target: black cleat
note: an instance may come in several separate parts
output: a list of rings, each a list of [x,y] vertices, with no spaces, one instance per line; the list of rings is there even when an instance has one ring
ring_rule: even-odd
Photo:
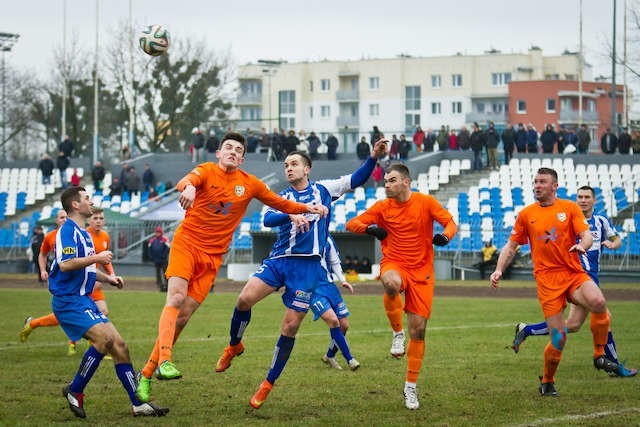
[[[542,397],[543,396],[547,396],[556,397],[559,395],[555,388],[554,383],[552,382],[543,383],[542,381],[542,377],[539,377],[541,382],[540,381],[539,391]]]
[[[68,385],[63,388],[62,393],[63,397],[68,401],[69,407],[75,416],[81,418],[86,418],[86,414],[83,407],[83,403],[84,393],[75,393],[70,391],[70,386]]]
[[[608,373],[617,374],[619,370],[619,366],[615,363],[608,359],[603,355],[602,355],[594,359],[594,367],[599,370],[603,370]]]

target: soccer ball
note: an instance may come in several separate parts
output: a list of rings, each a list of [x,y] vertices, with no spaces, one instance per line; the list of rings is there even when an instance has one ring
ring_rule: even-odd
[[[161,55],[167,51],[169,46],[169,34],[166,29],[159,25],[151,25],[142,30],[139,36],[139,43],[142,50],[147,54],[153,56],[157,56]]]

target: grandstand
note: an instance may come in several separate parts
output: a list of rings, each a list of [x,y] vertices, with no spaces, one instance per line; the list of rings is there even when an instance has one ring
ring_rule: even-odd
[[[634,163],[632,156],[576,155],[569,156],[549,155],[517,155],[509,165],[502,165],[498,171],[471,172],[471,152],[412,153],[408,164],[414,176],[413,190],[433,195],[450,210],[459,226],[459,233],[448,246],[436,248],[437,259],[449,260],[455,265],[471,265],[484,241],[491,240],[500,248],[506,242],[518,212],[526,205],[533,202],[533,177],[540,166],[553,167],[560,174],[558,196],[575,200],[576,188],[587,183],[597,189],[596,211],[611,218],[623,237],[623,247],[615,252],[605,251],[605,265],[627,268],[640,258],[640,240],[638,204],[640,197],[640,164]],[[34,162],[0,168],[0,259],[26,258],[25,253],[33,227],[37,222],[46,224],[60,206],[58,199],[62,186],[58,174],[53,174],[51,184],[42,185],[40,172]],[[95,191],[86,176],[82,183],[92,195],[94,203],[108,209],[107,220],[116,258],[122,263],[140,266],[144,259],[143,244],[156,226],[160,225],[171,231],[184,215],[177,203],[177,193],[172,189],[151,200],[148,193],[112,195],[107,191]],[[344,235],[342,253],[358,252],[363,242],[349,243],[350,234],[345,232],[345,223],[385,196],[383,187],[366,186],[346,195],[334,203],[330,230],[337,235]],[[255,200],[235,233],[227,263],[255,262],[266,255],[264,247],[254,248],[253,234],[273,232],[262,225],[265,208]],[[193,166],[184,154],[144,155],[130,162],[141,170],[144,163],[150,163],[158,179],[175,183]],[[262,154],[249,154],[242,168],[261,178],[276,192],[287,186],[279,164],[266,162]],[[349,156],[337,161],[318,160],[314,164],[311,178],[334,177],[352,172],[359,162]],[[81,175],[88,175],[88,163],[76,162],[70,169],[77,169]],[[114,174],[120,173],[117,165],[107,173],[103,188],[108,188]],[[376,248],[362,251],[379,255],[379,247],[372,241]],[[526,255],[528,246],[521,249]]]

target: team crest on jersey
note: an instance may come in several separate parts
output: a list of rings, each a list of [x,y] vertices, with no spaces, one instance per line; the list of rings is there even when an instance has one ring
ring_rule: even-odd
[[[566,213],[562,212],[561,212],[557,214],[557,218],[560,222],[564,222],[567,218]]]
[[[235,188],[235,192],[236,196],[240,197],[244,195],[245,191],[245,187],[241,185],[236,185]]]

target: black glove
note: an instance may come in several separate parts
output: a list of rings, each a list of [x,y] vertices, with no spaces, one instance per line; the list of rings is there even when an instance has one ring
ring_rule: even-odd
[[[379,240],[382,240],[386,238],[388,233],[385,229],[381,228],[374,224],[367,226],[366,231],[366,233],[375,237]]]
[[[433,236],[432,241],[434,245],[440,246],[444,246],[448,244],[450,239],[446,236],[442,234],[437,234]]]

